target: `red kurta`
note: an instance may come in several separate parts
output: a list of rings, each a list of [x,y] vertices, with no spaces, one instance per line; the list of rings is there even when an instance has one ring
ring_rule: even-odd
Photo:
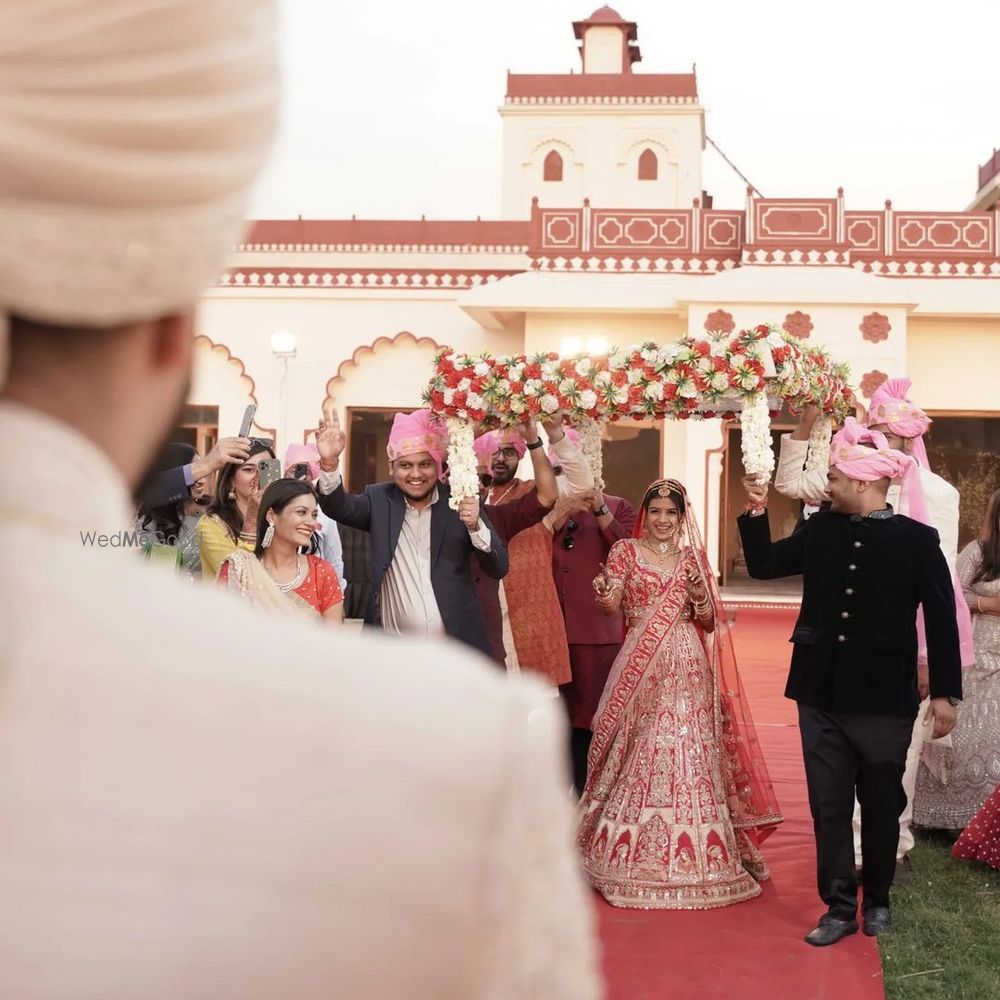
[[[519,533],[508,546],[510,569],[502,584],[507,605],[510,625],[520,668],[543,675],[554,685],[565,684],[572,678],[565,625],[552,574],[552,534],[544,524],[538,524]],[[489,500],[490,504],[508,503],[535,489],[534,482],[515,480],[512,484],[493,488]]]

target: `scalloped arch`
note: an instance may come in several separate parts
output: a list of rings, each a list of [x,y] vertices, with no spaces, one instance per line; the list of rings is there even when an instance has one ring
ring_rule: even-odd
[[[227,363],[238,369],[238,378],[249,384],[248,395],[252,402],[259,406],[259,402],[256,392],[256,384],[254,378],[250,375],[242,358],[235,355],[225,343],[216,342],[206,335],[198,334],[194,341],[195,345],[202,343],[206,345],[211,352],[221,355]],[[264,435],[276,440],[277,429],[264,427],[254,420],[252,426]]]
[[[361,345],[355,350],[350,358],[344,360],[339,366],[335,375],[330,378],[326,385],[323,406],[334,402],[336,398],[334,392],[336,385],[343,382],[350,369],[358,367],[364,357],[375,354],[380,347],[390,347],[403,342],[409,342],[416,346],[430,346],[437,350],[443,346],[432,338],[424,336],[418,336],[408,331],[402,331],[391,337],[382,335],[370,344]]]

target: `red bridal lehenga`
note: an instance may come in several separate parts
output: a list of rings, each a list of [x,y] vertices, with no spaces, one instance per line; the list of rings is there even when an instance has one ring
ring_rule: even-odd
[[[770,873],[758,846],[782,820],[739,678],[724,611],[689,506],[678,566],[669,573],[648,562],[637,539],[617,541],[608,556],[608,577],[624,586],[623,609],[628,632],[594,719],[587,783],[579,805],[578,845],[589,880],[612,905],[637,908],[698,909],[720,907],[757,897]],[[716,632],[706,633],[695,623],[688,591],[689,571],[702,576],[716,612]],[[641,513],[635,534],[642,538],[643,520]]]

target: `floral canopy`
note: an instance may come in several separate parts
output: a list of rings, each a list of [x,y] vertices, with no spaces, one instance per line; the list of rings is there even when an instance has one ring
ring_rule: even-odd
[[[810,444],[809,464],[825,464],[832,424],[853,410],[847,365],[834,363],[827,353],[774,326],[762,325],[737,332],[704,334],[661,345],[650,342],[631,347],[615,347],[601,357],[581,354],[563,358],[554,353],[500,357],[462,354],[444,348],[435,358],[435,370],[424,394],[425,404],[447,422],[450,438],[449,460],[453,500],[479,493],[472,443],[475,425],[512,428],[530,417],[549,417],[561,412],[577,428],[597,482],[602,485],[601,432],[603,423],[624,420],[741,418],[743,463],[748,475],[769,477],[775,465],[770,436],[770,417],[785,404],[795,412],[808,404],[819,405],[826,418],[817,422]]]

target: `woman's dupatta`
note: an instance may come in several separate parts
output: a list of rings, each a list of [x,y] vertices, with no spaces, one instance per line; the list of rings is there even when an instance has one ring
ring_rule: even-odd
[[[698,573],[714,609],[715,631],[708,633],[694,623],[715,676],[720,699],[722,730],[718,735],[724,769],[729,771],[728,785],[735,790],[728,803],[734,828],[746,831],[759,846],[783,819],[776,798],[739,673],[728,619],[714,574],[710,569],[701,536],[684,486],[672,480],[663,480],[648,487],[664,486],[684,496],[686,512],[683,521],[682,553],[676,570],[661,597],[627,635],[611,673],[593,722],[594,734],[588,761],[588,773],[600,773],[618,730],[648,668],[654,661],[661,645],[681,617],[688,599],[687,573],[691,567]],[[645,510],[641,507],[634,534],[637,539],[644,535]]]
[[[228,588],[237,592],[255,607],[268,612],[278,612],[286,615],[290,613],[314,618],[319,616],[319,611],[307,601],[292,591],[286,592],[281,591],[255,555],[249,551],[237,550],[227,557],[223,565],[228,565]]]

